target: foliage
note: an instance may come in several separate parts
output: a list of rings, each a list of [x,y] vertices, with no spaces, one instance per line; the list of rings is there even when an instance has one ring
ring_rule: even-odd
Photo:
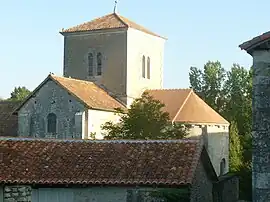
[[[177,202],[181,201],[182,202],[186,202],[190,201],[190,197],[189,199],[190,194],[188,189],[176,189],[170,188],[172,189],[160,189],[156,191],[153,191],[151,194],[152,197],[162,199],[166,202]]]
[[[251,200],[250,190],[251,188],[251,171],[249,171],[252,157],[251,152],[252,141],[251,137],[252,117],[252,68],[248,70],[237,64],[233,64],[230,70],[226,71],[224,69],[219,62],[212,62],[208,61],[204,66],[203,70],[201,70],[196,67],[191,67],[190,70],[189,77],[191,86],[198,95],[232,124],[230,133],[231,137],[230,142],[236,146],[231,146],[230,150],[232,152],[230,156],[231,166],[230,171],[236,171],[240,176],[240,198]],[[238,144],[240,140],[241,145]]]
[[[25,87],[24,86],[22,87],[15,87],[13,91],[12,93],[11,91],[11,95],[9,99],[7,100],[17,101],[21,101],[25,99],[31,92]]]
[[[243,162],[242,161],[242,148],[239,135],[238,136],[238,131],[236,123],[233,121],[230,126],[230,146],[229,150],[230,164],[230,171],[235,172],[239,171],[239,169],[241,166]]]
[[[183,138],[187,134],[186,129],[183,125],[179,124],[172,124],[169,118],[169,114],[161,109],[165,106],[159,101],[154,99],[153,97],[146,93],[144,93],[141,97],[135,100],[130,107],[125,113],[122,109],[117,109],[117,112],[120,117],[119,123],[107,122],[103,125],[102,124],[102,129],[106,131],[105,139],[155,139],[179,139]]]

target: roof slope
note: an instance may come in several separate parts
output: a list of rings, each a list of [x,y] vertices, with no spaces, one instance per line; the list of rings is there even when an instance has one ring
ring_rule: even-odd
[[[160,36],[137,24],[122,16],[116,13],[112,13],[107,15],[100,17],[88,22],[63,30],[61,33],[68,33],[77,32],[92,31],[109,29],[128,28],[133,28],[151,35],[164,38]]]
[[[120,108],[125,109],[125,106],[118,101],[112,97],[104,90],[97,86],[95,83],[87,81],[70,78],[62,77],[57,76],[50,74],[28,97],[16,110],[18,111],[27,101],[27,100],[35,94],[48,80],[51,80],[55,82],[61,87],[62,87],[75,97],[80,101],[85,104],[88,108],[93,109],[98,109],[103,110],[114,111],[116,107],[117,108]]]
[[[13,115],[12,113],[19,104],[21,102],[15,101],[0,101],[0,136],[17,136],[18,123],[18,119],[17,115]]]
[[[259,45],[264,42],[270,40],[270,31],[266,32],[247,41],[239,45],[240,48],[245,50],[249,52],[249,50],[253,48],[258,45]]]
[[[194,175],[195,170],[199,161],[203,147],[200,141],[193,140],[135,141],[109,141],[57,140],[51,140],[23,139],[15,138],[7,139],[0,138],[0,152],[1,156],[0,167],[0,183],[17,183],[54,184],[112,184],[117,185],[140,184],[149,185],[153,184],[160,185],[187,185],[191,183]]]
[[[159,100],[165,104],[164,111],[168,112],[172,121],[185,123],[204,124],[228,124],[230,123],[226,120],[206,103],[198,96],[196,94],[192,89],[162,89],[158,90],[147,90],[147,92],[155,99]]]

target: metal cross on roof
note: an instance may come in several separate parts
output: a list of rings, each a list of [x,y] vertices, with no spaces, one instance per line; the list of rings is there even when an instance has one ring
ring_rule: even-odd
[[[118,1],[116,0],[115,0],[114,11],[115,14],[116,12],[116,10]]]

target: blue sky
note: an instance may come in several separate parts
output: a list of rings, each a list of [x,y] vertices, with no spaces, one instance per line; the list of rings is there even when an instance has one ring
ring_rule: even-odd
[[[188,75],[190,66],[202,67],[209,60],[219,60],[227,70],[233,63],[237,63],[248,68],[252,65],[252,57],[238,48],[239,44],[257,35],[270,30],[269,22],[270,16],[269,8],[270,2],[265,0],[261,0],[259,4],[252,0],[222,1],[206,0],[202,1],[154,0],[119,0],[118,7],[118,13],[140,24],[161,35],[168,37],[165,47],[164,82],[164,88],[182,88],[189,87]],[[0,1],[0,97],[4,98],[8,97],[15,86],[25,86],[32,90],[51,72],[62,76],[63,58],[63,37],[58,33],[63,28],[67,28],[109,13],[113,11],[114,0],[56,0],[28,0],[22,1],[16,0]]]

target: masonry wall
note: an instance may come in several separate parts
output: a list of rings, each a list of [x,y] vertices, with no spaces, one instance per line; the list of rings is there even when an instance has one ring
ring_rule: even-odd
[[[198,137],[203,134],[203,139],[210,158],[217,175],[219,176],[220,174],[220,163],[224,158],[225,160],[225,172],[226,174],[229,170],[229,126],[227,125],[195,125],[190,128],[189,135],[188,137]]]
[[[32,190],[30,186],[18,185],[15,185],[11,186],[5,186],[4,189],[4,193],[3,202],[31,202],[32,200],[31,193],[32,195]],[[1,202],[1,197],[0,200]]]
[[[256,202],[270,201],[270,139],[270,102],[269,104],[270,96],[270,50],[263,50],[258,47],[258,50],[255,49],[252,54],[253,58],[253,91],[252,98],[253,120],[252,127],[253,131],[252,158],[252,169],[253,197],[253,201]]]
[[[82,139],[82,130],[84,121],[79,121],[77,120],[84,117],[79,116],[78,112],[84,112],[85,110],[83,105],[79,102],[65,90],[57,85],[53,80],[49,80],[36,94],[27,101],[23,107],[19,110],[18,115],[18,128],[20,137],[28,137],[49,138],[53,138],[64,139],[71,138]],[[48,133],[47,128],[47,117],[49,113],[56,113],[57,119],[56,134],[52,134]]]
[[[88,139],[91,139],[90,133],[96,133],[95,139],[103,139],[104,135],[105,133],[106,135],[106,131],[102,130],[101,127],[104,124],[109,121],[111,121],[114,123],[118,122],[120,117],[114,112],[103,111],[99,110],[88,110]]]
[[[200,161],[197,166],[195,174],[190,192],[190,202],[212,202],[213,200],[212,190],[213,188],[212,181],[208,178],[207,173],[205,169],[201,160]]]
[[[126,93],[126,77],[127,73],[126,69],[127,63],[127,33],[126,29],[111,29],[113,30],[108,30],[88,32],[72,34],[65,34],[64,41],[64,77],[70,77],[79,79],[92,81],[100,85],[104,86],[111,92],[120,97],[125,97]],[[88,71],[88,53],[92,53],[94,57],[94,76],[89,76]],[[99,52],[102,54],[102,76],[96,76],[97,61],[96,57]]]
[[[128,105],[132,103],[133,99],[139,97],[145,89],[161,89],[163,86],[163,77],[164,55],[164,48],[165,40],[159,37],[153,36],[137,30],[130,28],[129,27],[127,37],[127,99]],[[147,71],[146,72],[146,78],[142,78],[142,60],[143,54],[146,59],[145,66],[147,70],[147,58],[150,57],[150,79],[147,79]]]
[[[236,175],[228,174],[219,178],[219,180],[216,184],[215,182],[213,189],[214,201],[219,202],[219,201],[224,202],[237,202],[239,198],[239,180],[237,176]]]

